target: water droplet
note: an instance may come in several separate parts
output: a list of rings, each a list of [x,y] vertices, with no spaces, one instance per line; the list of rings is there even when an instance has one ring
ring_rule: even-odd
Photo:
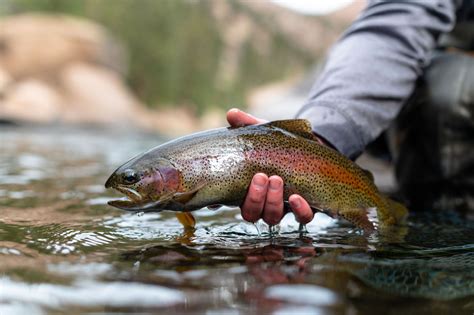
[[[261,233],[256,223],[253,223],[254,227],[255,226],[258,236],[259,237],[261,237]]]
[[[308,233],[307,229],[305,224],[302,224],[300,223],[298,231],[300,234],[300,235]]]

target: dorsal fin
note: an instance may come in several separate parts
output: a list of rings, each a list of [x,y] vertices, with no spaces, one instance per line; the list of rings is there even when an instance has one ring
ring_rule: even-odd
[[[374,177],[372,173],[368,170],[364,169],[362,169],[362,170],[373,183],[374,181]]]
[[[262,125],[266,125],[282,129],[294,134],[308,139],[318,141],[317,137],[313,134],[310,122],[305,119],[291,119],[289,120],[280,120],[269,122]]]

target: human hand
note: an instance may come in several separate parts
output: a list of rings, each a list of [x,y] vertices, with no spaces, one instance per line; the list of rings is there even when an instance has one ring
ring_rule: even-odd
[[[241,212],[242,216],[246,221],[255,222],[261,218],[269,225],[274,225],[279,223],[284,215],[283,193],[284,189],[283,181],[280,176],[274,175],[269,177],[263,173],[256,173],[250,184],[247,195],[241,207]],[[306,200],[299,195],[294,194],[290,196],[288,201],[297,221],[303,224],[307,224],[312,220],[314,215]],[[257,124],[266,122],[266,121],[255,117],[234,107],[227,112],[227,120],[231,126],[236,127]]]

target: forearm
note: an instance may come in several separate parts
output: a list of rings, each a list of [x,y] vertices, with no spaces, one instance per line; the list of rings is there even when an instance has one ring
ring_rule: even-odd
[[[312,89],[308,102],[299,112],[298,117],[310,119],[314,132],[326,140],[342,153],[353,158],[360,154],[364,147],[384,130],[397,115],[403,105],[414,90],[417,78],[422,74],[422,69],[427,65],[439,34],[449,31],[454,26],[455,14],[454,4],[448,0],[414,2],[416,1],[398,2],[372,1],[362,15],[348,30],[333,48],[329,55],[324,70]]]

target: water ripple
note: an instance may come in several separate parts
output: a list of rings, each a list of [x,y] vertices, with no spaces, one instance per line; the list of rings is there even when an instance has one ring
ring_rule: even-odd
[[[158,307],[169,306],[174,304],[183,303],[185,299],[185,295],[180,291],[160,286],[136,283],[114,282],[79,281],[68,286],[52,284],[32,284],[16,282],[6,277],[0,278],[0,286],[3,288],[0,292],[0,303],[21,303],[29,305],[36,305],[53,309],[64,308],[68,306],[96,307],[100,306],[117,307],[135,307],[139,305],[144,308],[147,307]]]

